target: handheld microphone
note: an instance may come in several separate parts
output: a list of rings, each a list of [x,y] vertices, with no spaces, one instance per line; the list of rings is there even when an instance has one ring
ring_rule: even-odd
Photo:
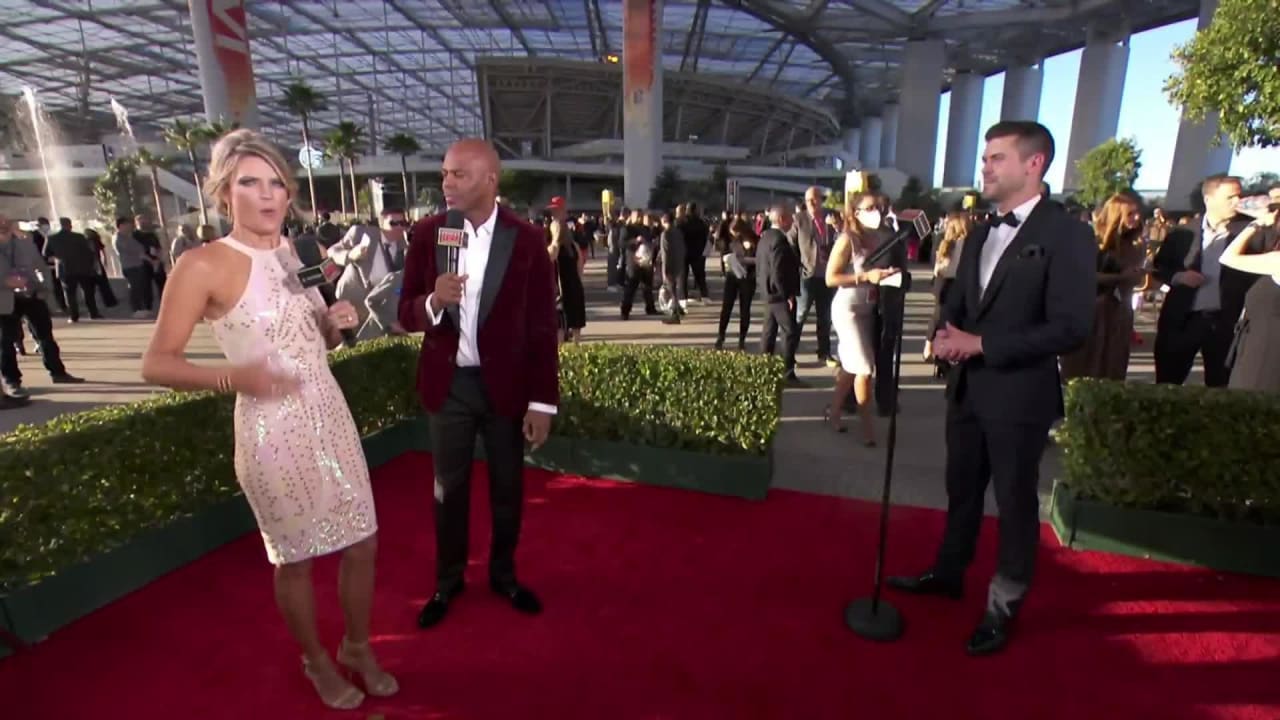
[[[333,306],[337,301],[333,285],[343,272],[331,259],[321,253],[318,243],[303,236],[294,241],[294,248],[303,266],[294,275],[303,288],[317,288],[327,306]],[[356,335],[353,329],[345,329],[341,331],[346,347],[354,347],[357,343]]]
[[[457,274],[459,270],[461,250],[467,248],[467,238],[464,229],[464,215],[461,210],[451,209],[447,212],[444,225],[438,228],[436,241],[437,245],[447,248],[447,263],[446,272]]]

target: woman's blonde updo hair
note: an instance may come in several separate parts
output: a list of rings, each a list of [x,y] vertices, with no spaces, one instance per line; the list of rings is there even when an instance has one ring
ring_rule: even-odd
[[[291,206],[299,188],[286,161],[277,148],[260,133],[247,129],[238,129],[224,135],[213,145],[208,174],[203,190],[220,214],[229,215],[230,211],[226,199],[238,163],[244,157],[255,156],[270,164],[284,184]]]

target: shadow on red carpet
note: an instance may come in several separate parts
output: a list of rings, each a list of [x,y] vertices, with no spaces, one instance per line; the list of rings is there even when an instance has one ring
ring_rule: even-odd
[[[994,559],[994,525],[988,521],[964,602],[892,596],[908,621],[905,638],[895,644],[878,645],[853,636],[842,623],[842,606],[869,591],[879,510],[871,503],[780,491],[759,502],[529,471],[525,523],[518,560],[521,579],[540,593],[547,610],[537,618],[522,617],[489,593],[486,580],[488,513],[481,465],[477,467],[469,588],[442,625],[428,632],[416,628],[416,614],[434,588],[429,456],[410,454],[376,471],[375,489],[380,522],[379,581],[373,618],[376,650],[404,688],[399,696],[344,713],[323,710],[306,680],[273,602],[270,570],[257,536],[242,539],[57,633],[19,656],[0,662],[0,711],[14,720],[268,718],[644,718],[953,718],[957,719],[1204,718],[1280,718],[1280,583],[1058,547],[1046,528],[1035,588],[1012,646],[1000,656],[970,660],[962,647],[981,610]],[[904,507],[893,511],[888,567],[907,572],[927,566],[944,520],[940,512]],[[327,557],[315,566],[320,620],[327,645],[335,646],[343,629],[336,598],[336,559]]]

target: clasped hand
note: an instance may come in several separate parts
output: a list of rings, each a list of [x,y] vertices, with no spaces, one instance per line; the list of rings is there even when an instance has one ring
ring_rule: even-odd
[[[933,341],[932,349],[935,356],[948,362],[957,363],[982,354],[981,337],[956,328],[948,321],[945,327],[936,331]]]

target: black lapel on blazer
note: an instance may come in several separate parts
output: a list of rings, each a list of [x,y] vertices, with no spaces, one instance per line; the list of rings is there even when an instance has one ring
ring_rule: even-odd
[[[976,309],[980,307],[981,292],[979,281],[982,249],[990,232],[990,226],[983,223],[973,230],[970,236],[966,239],[961,258],[962,266],[965,255],[973,254],[973,258],[968,264],[972,269],[967,276],[961,276],[957,273],[957,281],[965,284],[961,287],[966,294],[966,307],[976,315]]]
[[[482,286],[477,327],[483,326],[491,310],[502,283],[513,252],[516,236],[516,226],[504,223],[500,216],[496,222]]]
[[[1022,249],[1036,240],[1045,237],[1043,233],[1044,224],[1048,219],[1051,212],[1051,203],[1041,200],[1033,209],[1018,229],[1016,234],[999,259],[985,290],[982,294],[979,309],[979,315],[986,311],[996,296],[1013,263],[1016,262]]]

